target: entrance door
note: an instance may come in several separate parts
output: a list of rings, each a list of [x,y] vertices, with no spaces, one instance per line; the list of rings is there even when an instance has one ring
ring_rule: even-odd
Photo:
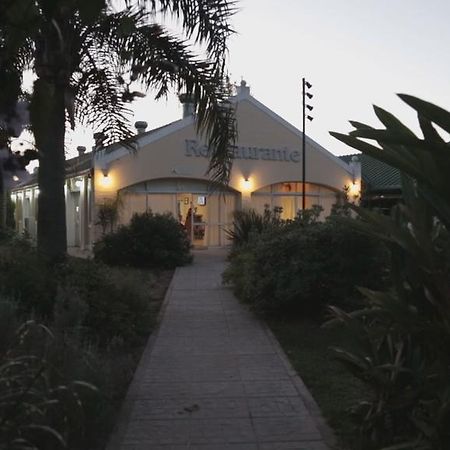
[[[179,220],[185,227],[192,245],[199,247],[205,247],[208,245],[207,226],[207,196],[203,194],[182,193],[177,195],[177,212]]]

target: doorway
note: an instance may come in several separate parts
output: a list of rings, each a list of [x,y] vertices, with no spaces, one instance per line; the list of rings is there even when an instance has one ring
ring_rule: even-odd
[[[208,198],[206,194],[180,193],[182,194],[177,194],[177,210],[178,220],[182,223],[186,230],[191,244],[196,247],[208,247],[208,229],[207,225],[208,217]]]

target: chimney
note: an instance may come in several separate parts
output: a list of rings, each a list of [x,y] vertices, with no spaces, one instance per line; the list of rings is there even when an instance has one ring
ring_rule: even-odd
[[[195,103],[192,95],[184,94],[179,94],[179,99],[183,106],[183,118],[185,118],[194,114],[195,112]]]
[[[80,157],[85,154],[86,150],[86,147],[84,146],[77,146],[77,149],[79,157]]]
[[[102,132],[97,132],[93,134],[94,142],[95,142],[94,149],[92,150],[97,150],[101,148],[103,145],[103,141],[104,141],[106,137],[104,133]]]
[[[240,86],[236,86],[236,91],[238,96],[240,96],[245,97],[250,95],[250,88],[247,84],[245,80],[241,80]]]
[[[146,121],[139,121],[135,122],[135,127],[137,131],[138,134],[142,134],[145,133],[146,129],[148,125]]]

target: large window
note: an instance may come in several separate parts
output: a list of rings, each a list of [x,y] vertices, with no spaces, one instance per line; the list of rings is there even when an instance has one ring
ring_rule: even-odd
[[[290,219],[295,217],[298,211],[302,209],[302,182],[286,182],[264,187],[252,193],[252,207],[262,214],[266,206],[272,209],[276,207],[282,207],[282,212],[281,217],[284,219]],[[323,209],[322,216],[326,216],[330,213],[332,205],[337,201],[337,193],[333,190],[323,186],[310,183],[306,183],[305,188],[306,199],[305,197],[306,208],[310,208],[314,205],[320,205]]]
[[[203,180],[183,179],[161,179],[152,180],[121,190],[120,223],[128,223],[134,212],[143,212],[150,209],[154,212],[162,213],[169,212],[185,226],[187,212],[192,208],[194,212],[193,216],[199,223],[194,225],[195,230],[203,229],[202,233],[193,233],[192,238],[194,245],[203,246],[221,246],[229,244],[224,231],[232,227],[232,212],[237,208],[237,194],[230,189],[224,187],[222,192],[215,191],[211,192],[209,183]]]

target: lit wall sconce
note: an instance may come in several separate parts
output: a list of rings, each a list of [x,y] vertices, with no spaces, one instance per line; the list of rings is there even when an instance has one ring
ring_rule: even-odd
[[[250,177],[245,177],[243,181],[243,190],[247,192],[249,192],[251,190],[252,184],[249,178]]]
[[[106,188],[111,186],[112,182],[112,181],[107,168],[104,168],[100,171],[102,172],[102,176],[99,181],[100,181],[101,186],[105,187]]]

